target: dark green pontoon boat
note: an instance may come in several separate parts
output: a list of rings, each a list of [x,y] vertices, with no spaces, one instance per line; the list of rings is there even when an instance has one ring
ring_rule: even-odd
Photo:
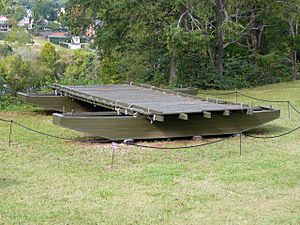
[[[20,99],[30,103],[42,106],[47,109],[56,110],[62,113],[53,113],[53,122],[58,125],[104,138],[113,140],[136,139],[149,139],[217,135],[233,134],[248,130],[279,118],[280,114],[279,110],[268,107],[261,107],[215,99],[199,97],[162,89],[151,86],[136,84],[132,84],[120,85],[67,86],[57,85],[53,85],[54,93],[52,96],[48,95],[34,95],[19,93],[18,95]]]

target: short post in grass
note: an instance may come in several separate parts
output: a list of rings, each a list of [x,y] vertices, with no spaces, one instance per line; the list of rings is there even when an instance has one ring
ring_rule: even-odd
[[[239,140],[240,138],[239,142],[240,140],[240,157],[242,154],[242,133],[239,134]]]
[[[288,108],[288,118],[292,117],[291,116],[290,109],[290,101],[287,102]]]
[[[9,125],[9,131],[8,144],[9,148],[11,145],[12,131],[12,126],[13,122],[14,121],[10,120]]]
[[[113,169],[114,164],[115,152],[117,148],[117,143],[116,142],[112,142],[111,146],[112,148],[112,158],[111,165],[111,169]]]

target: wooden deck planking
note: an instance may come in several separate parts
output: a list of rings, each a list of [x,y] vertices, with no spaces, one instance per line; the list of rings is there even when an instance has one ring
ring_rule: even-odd
[[[112,103],[117,107],[128,109],[128,106],[133,105],[132,110],[140,109],[139,113],[144,113],[148,115],[150,111],[155,112],[159,112],[163,115],[169,115],[183,113],[200,113],[206,111],[223,111],[227,110],[234,111],[239,111],[247,109],[247,105],[229,104],[223,100],[223,104],[207,101],[190,96],[174,93],[167,91],[132,85],[94,85],[92,86],[57,86],[57,90],[68,94],[79,95],[82,97],[89,99],[102,99],[110,101],[110,107]]]

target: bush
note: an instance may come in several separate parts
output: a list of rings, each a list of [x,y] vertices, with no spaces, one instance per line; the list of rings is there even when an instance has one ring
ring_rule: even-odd
[[[13,27],[10,32],[6,35],[5,40],[6,41],[19,44],[19,45],[32,44],[34,43],[29,33],[23,28]]]
[[[33,85],[34,85],[34,78],[32,75],[32,71],[29,62],[24,61],[19,57],[13,55],[2,58],[0,61],[0,73],[3,77],[5,81],[12,90],[13,92],[22,91],[23,91],[29,88]]]
[[[19,101],[15,96],[11,95],[0,95],[0,110],[3,111],[21,110],[23,111],[23,110],[28,108],[32,108],[32,106],[28,105],[25,104]]]
[[[0,40],[5,40],[8,34],[7,32],[0,32]]]
[[[95,54],[87,51],[81,50],[76,50],[69,61],[65,63],[67,64],[67,65],[61,79],[61,82],[65,84],[89,84],[100,83],[100,75],[99,77],[100,71],[100,63],[99,59],[95,56]]]
[[[4,57],[12,54],[13,52],[13,50],[11,46],[5,43],[6,44],[0,44],[0,57]]]

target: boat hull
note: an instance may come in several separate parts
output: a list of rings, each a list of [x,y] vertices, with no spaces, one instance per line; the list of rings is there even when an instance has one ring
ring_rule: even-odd
[[[62,111],[68,112],[72,111],[85,112],[91,111],[93,110],[93,106],[84,102],[81,102],[70,98],[66,96],[60,96],[52,94],[30,94],[18,92],[17,96],[19,100],[30,104],[42,107],[47,110],[55,111],[60,112],[64,112]]]
[[[206,118],[201,114],[189,115],[188,120],[182,120],[175,116],[170,116],[165,118],[164,122],[157,122],[151,123],[150,120],[142,116],[137,117],[129,116],[118,116],[113,112],[108,112],[105,114],[98,113],[92,114],[53,114],[53,120],[54,124],[67,128],[86,133],[91,135],[113,140],[138,139],[151,139],[168,138],[217,135],[227,135],[246,131],[279,118],[280,114],[280,110],[261,110],[259,111],[254,111],[252,115],[249,115],[243,112],[234,112],[228,116],[225,116],[221,113],[216,113],[212,114],[211,118]]]

